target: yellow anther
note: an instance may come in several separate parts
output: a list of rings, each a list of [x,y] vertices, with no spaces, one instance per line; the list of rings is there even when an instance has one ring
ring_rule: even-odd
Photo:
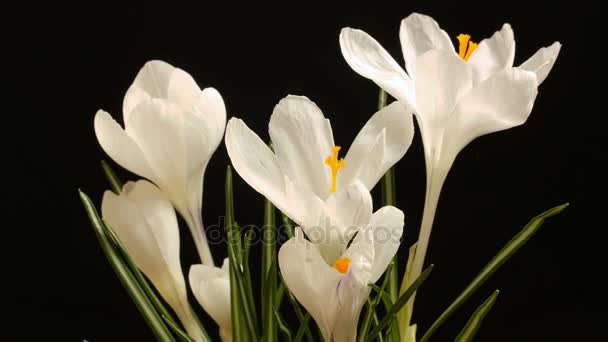
[[[333,267],[341,273],[343,274],[347,273],[349,266],[351,261],[350,258],[340,258],[334,263]]]
[[[464,58],[465,61],[469,61],[468,60],[473,52],[478,48],[478,44],[473,42],[469,42],[469,44],[467,52]]]
[[[463,60],[468,61],[468,60],[473,52],[477,49],[478,45],[478,44],[471,41],[470,40],[470,35],[466,34],[458,34],[457,38],[459,42],[459,55]]]
[[[336,182],[338,170],[346,167],[346,165],[343,158],[338,159],[338,154],[341,147],[339,146],[333,146],[333,154],[329,156],[325,159],[325,163],[331,168],[332,176],[332,186],[331,191],[332,193],[336,192]]]

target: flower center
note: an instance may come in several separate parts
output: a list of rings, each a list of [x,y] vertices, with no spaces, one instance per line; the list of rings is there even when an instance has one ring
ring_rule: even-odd
[[[463,60],[468,61],[468,60],[473,52],[478,48],[478,44],[473,42],[474,41],[470,41],[471,36],[467,34],[461,34],[457,36],[457,38],[459,42],[459,55]]]
[[[345,168],[347,166],[344,162],[344,158],[338,159],[338,154],[341,147],[339,146],[333,146],[333,154],[329,156],[325,159],[325,163],[330,167],[332,174],[332,185],[331,192],[334,193],[336,192],[336,182],[338,170],[341,168]]]
[[[333,267],[341,273],[343,274],[347,273],[351,261],[350,258],[341,258],[336,261],[333,266]]]

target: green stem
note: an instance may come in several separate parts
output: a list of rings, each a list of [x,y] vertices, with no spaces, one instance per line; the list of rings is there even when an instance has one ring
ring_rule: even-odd
[[[263,329],[264,342],[272,342],[276,340],[278,334],[274,311],[274,302],[277,283],[276,275],[276,271],[273,272],[272,267],[277,267],[274,261],[276,257],[276,245],[275,236],[276,216],[275,209],[271,202],[265,199],[264,224],[262,235],[262,271],[261,282]]]

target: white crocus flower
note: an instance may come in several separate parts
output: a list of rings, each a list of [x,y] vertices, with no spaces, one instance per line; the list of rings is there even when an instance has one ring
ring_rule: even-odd
[[[194,265],[190,267],[189,278],[190,285],[195,297],[203,308],[219,326],[219,331],[223,342],[228,342],[232,341],[232,333],[230,303],[229,260],[226,258],[221,268],[204,265]]]
[[[174,209],[169,201],[157,187],[148,181],[142,180],[135,182],[127,182],[119,196],[110,191],[104,193],[102,204],[102,217],[116,233],[137,266],[153,284],[161,296],[174,310],[189,335],[197,341],[203,340],[203,336],[190,309],[187,297],[186,286],[179,258],[180,245],[178,225]]]
[[[332,258],[337,258],[355,232],[351,227],[359,227],[368,221],[371,214],[371,197],[361,195],[372,189],[386,171],[402,158],[411,143],[414,132],[412,116],[401,103],[394,102],[373,115],[354,140],[344,159],[338,159],[339,146],[335,146],[331,126],[319,108],[305,96],[287,96],[278,103],[273,112],[269,124],[269,132],[273,145],[274,153],[260,137],[250,130],[242,120],[234,118],[229,120],[226,131],[226,147],[234,168],[247,183],[268,199],[284,213],[305,229],[306,234],[316,243],[324,244],[323,253],[332,254]],[[369,215],[356,210],[361,203],[370,208]],[[325,227],[320,231],[311,231],[319,227]],[[328,236],[330,226],[332,234]]]
[[[300,228],[296,228],[295,236],[281,247],[278,257],[281,273],[288,288],[316,321],[326,341],[339,342],[350,342],[356,340],[360,312],[370,293],[368,284],[376,282],[384,272],[397,251],[403,230],[404,217],[401,211],[393,207],[387,206],[372,214],[370,208],[360,204],[358,211],[367,211],[368,222],[364,223],[348,248],[336,260],[325,257],[318,245],[305,239]]]
[[[469,35],[463,34],[456,37],[459,42],[459,51],[456,52],[450,38],[431,17],[413,13],[401,22],[400,36],[407,73],[385,50],[379,43],[363,31],[344,27],[340,35],[340,43],[343,55],[350,66],[358,73],[372,80],[395,98],[413,108],[421,130],[425,153],[427,173],[427,186],[424,215],[412,274],[414,280],[421,272],[437,203],[443,182],[453,162],[460,150],[477,137],[523,124],[528,118],[537,94],[537,87],[546,78],[556,59],[561,46],[559,42],[540,50],[527,61],[518,67],[514,67],[515,44],[512,29],[507,23],[489,39],[484,39],[478,45],[472,42]]]
[[[213,261],[207,242],[201,218],[203,178],[207,164],[222,139],[226,121],[226,112],[222,97],[213,87],[201,90],[189,74],[162,61],[152,61],[145,64],[126,93],[123,104],[124,129],[105,111],[99,110],[95,117],[95,131],[100,145],[111,158],[126,169],[153,182],[165,193],[188,224],[202,262],[207,265],[213,265]]]

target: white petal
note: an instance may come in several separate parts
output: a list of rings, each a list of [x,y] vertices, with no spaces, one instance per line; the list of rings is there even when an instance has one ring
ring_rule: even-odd
[[[561,44],[559,42],[555,42],[550,46],[539,49],[536,53],[520,66],[521,69],[531,71],[536,74],[539,85],[545,80],[552,68],[557,58],[561,48]]]
[[[458,129],[451,130],[449,147],[457,152],[475,138],[482,135],[506,129],[523,124],[527,119],[532,109],[537,93],[537,80],[534,73],[516,68],[510,68],[497,73],[475,87],[459,102],[449,125]]]
[[[361,180],[368,190],[372,189],[387,170],[403,157],[411,144],[414,134],[414,128],[412,112],[406,108],[403,103],[396,101],[374,114],[355,138],[346,155],[345,160],[346,167],[338,173],[339,184],[346,185],[354,178]],[[380,137],[384,146],[380,155],[372,150]]]
[[[293,219],[293,215],[288,206],[285,192],[286,186],[284,179],[284,175],[280,167],[277,159],[270,149],[241,119],[231,118],[227,124],[225,142],[227,151],[233,166],[240,176],[254,189],[263,195],[282,211]]]
[[[187,167],[187,143],[185,139],[187,135],[182,111],[176,104],[160,99],[152,99],[141,103],[131,112],[130,123],[127,127],[127,132],[139,145],[149,163],[159,178],[157,185],[166,192],[179,210],[185,210],[181,207],[186,203],[179,203],[184,199],[186,189],[188,172]]]
[[[343,28],[340,34],[340,44],[342,53],[347,62],[354,71],[365,77],[370,79],[398,100],[405,102],[408,106],[415,107],[414,87],[410,79],[403,69],[376,40],[363,31],[350,28]]]
[[[362,287],[367,287],[371,279],[375,256],[374,239],[374,235],[370,225],[359,231],[348,248],[342,256],[344,258],[349,258],[351,261],[349,268],[349,272],[359,282]]]
[[[166,85],[163,86],[166,88],[166,94],[165,98],[185,108],[192,106],[199,96],[202,91],[192,76],[183,70],[175,67],[170,74]]]
[[[372,213],[372,199],[370,194],[366,187],[359,181],[355,181],[351,185],[332,195],[327,199],[325,207],[325,212],[341,232],[346,234],[346,244],[359,228],[365,227],[370,220]]]
[[[327,197],[331,188],[331,173],[329,167],[325,165],[325,159],[332,154],[334,143],[330,124],[316,104],[305,97],[290,95],[281,100],[274,108],[269,124],[269,132],[277,158],[282,169],[297,186],[312,191],[322,198]]]
[[[133,83],[147,93],[153,98],[167,98],[168,94],[168,88],[171,77],[176,68],[166,62],[158,60],[153,60],[146,63],[138,73]]]
[[[94,121],[94,126],[96,135],[99,142],[104,151],[117,163],[128,170],[136,174],[154,181],[156,180],[156,175],[152,170],[141,149],[137,144],[107,112],[99,110],[96,115]]]
[[[286,242],[280,249],[278,255],[279,266],[283,277],[288,288],[312,316],[326,338],[330,336],[337,315],[338,305],[336,289],[342,277],[340,273],[328,265],[321,257],[315,245],[303,239],[302,235],[298,233],[295,237]]]
[[[447,118],[452,112],[457,102],[465,93],[471,89],[471,71],[466,62],[453,53],[437,50],[431,50],[417,58],[416,65],[416,84],[417,105],[416,112],[422,131],[424,141],[426,142],[425,132],[426,126],[442,126]]]
[[[134,108],[140,103],[144,101],[150,100],[151,98],[150,94],[140,88],[136,85],[131,85],[128,89],[123,100],[123,120],[125,124],[125,128],[127,126],[130,119],[130,115]]]
[[[481,82],[491,75],[503,69],[512,67],[515,54],[515,43],[513,31],[509,24],[504,24],[501,30],[496,32],[491,38],[481,41],[477,49],[473,52],[468,61],[473,70],[474,83]]]
[[[179,261],[179,235],[177,221],[173,208],[168,200],[163,195],[158,188],[151,183],[142,180],[135,183],[128,182],[120,196],[109,191],[105,191],[102,203],[102,216],[110,225],[124,244],[137,265],[155,284],[161,282],[166,272],[181,273],[181,267]]]
[[[123,118],[126,126],[128,124],[130,115],[132,111],[140,102],[154,98],[167,98],[170,78],[175,69],[172,65],[162,61],[154,60],[146,63],[138,73],[133,83],[127,91],[123,100]]]
[[[370,282],[376,282],[387,268],[390,262],[396,253],[400,245],[400,240],[402,236],[404,223],[404,215],[402,211],[392,206],[385,206],[377,211],[373,214],[369,225],[373,232],[374,240],[374,262]]]
[[[455,53],[453,44],[447,33],[439,27],[438,23],[430,16],[414,13],[402,20],[400,30],[400,38],[403,55],[408,73],[413,80],[415,73],[416,58],[430,50],[440,50]]]
[[[219,268],[199,264],[191,266],[189,274],[189,282],[195,297],[203,308],[213,319],[220,327],[220,330],[231,330],[230,303],[230,283],[228,271]]]

